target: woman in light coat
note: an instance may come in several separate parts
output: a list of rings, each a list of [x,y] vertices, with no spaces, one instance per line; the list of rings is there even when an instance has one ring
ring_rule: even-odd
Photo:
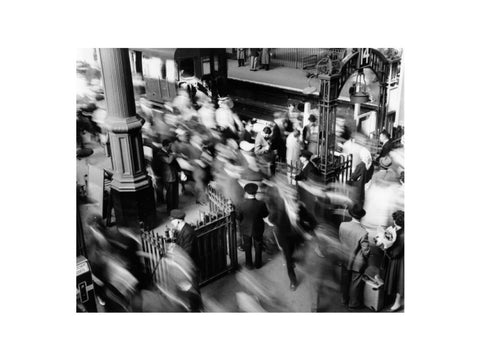
[[[270,60],[270,49],[268,48],[262,48],[261,53],[261,63],[263,68],[267,71],[269,70]]]
[[[297,128],[291,133],[287,136],[286,143],[286,157],[287,165],[289,166],[291,165],[296,166],[299,161],[299,158],[302,147],[302,143],[300,134],[300,130]]]

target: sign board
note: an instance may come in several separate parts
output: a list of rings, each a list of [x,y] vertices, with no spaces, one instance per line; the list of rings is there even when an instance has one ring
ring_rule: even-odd
[[[371,48],[361,48],[359,49],[358,68],[370,67],[371,65],[372,60],[371,59],[372,57]]]
[[[77,286],[76,294],[77,302],[77,309],[80,304],[87,312],[97,312],[96,301],[92,275],[90,267],[87,259],[82,256],[78,256],[77,259],[76,280]]]

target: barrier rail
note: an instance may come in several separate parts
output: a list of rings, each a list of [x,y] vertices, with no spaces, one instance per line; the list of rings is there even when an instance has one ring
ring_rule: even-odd
[[[200,219],[193,225],[196,236],[196,243],[194,247],[194,260],[199,271],[201,287],[227,273],[235,270],[238,266],[237,247],[237,235],[235,213],[232,203],[209,183],[207,191],[210,213],[200,213]],[[169,275],[163,262],[166,252],[167,242],[171,240],[153,231],[142,230],[141,235],[144,266],[154,282],[165,283],[169,282]]]

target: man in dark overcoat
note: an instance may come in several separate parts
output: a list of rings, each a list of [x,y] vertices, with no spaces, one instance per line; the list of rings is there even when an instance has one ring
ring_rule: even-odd
[[[305,181],[313,178],[314,180],[317,175],[318,177],[318,171],[314,164],[310,161],[310,157],[311,158],[313,154],[309,151],[307,150],[303,150],[300,155],[300,162],[302,167],[300,173],[293,177],[297,181]]]
[[[165,139],[157,150],[154,151],[152,162],[152,169],[155,175],[166,190],[166,202],[167,212],[169,212],[173,209],[177,208],[179,203],[179,178],[178,173],[180,170],[174,154],[172,153],[171,146],[171,142],[169,139]],[[163,191],[162,187],[159,187],[157,191]],[[162,196],[158,196],[160,199]]]
[[[253,268],[252,263],[252,241],[255,248],[255,266],[257,269],[261,267],[262,263],[262,244],[264,228],[264,218],[267,218],[269,214],[267,207],[263,201],[256,199],[255,195],[258,189],[257,185],[253,183],[249,183],[245,185],[244,189],[246,193],[245,198],[239,205],[237,209],[236,215],[239,222],[239,226],[245,252],[246,266],[249,269]]]

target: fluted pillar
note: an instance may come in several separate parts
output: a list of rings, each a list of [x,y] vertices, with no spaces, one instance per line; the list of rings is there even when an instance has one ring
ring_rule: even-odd
[[[128,49],[111,49],[101,48],[100,54],[107,109],[107,116],[106,123],[108,128],[112,154],[113,169],[114,173],[111,185],[116,220],[119,225],[132,226],[138,226],[139,220],[147,224],[153,224],[155,213],[155,203],[151,179],[146,172],[141,131],[144,121],[136,112]]]

